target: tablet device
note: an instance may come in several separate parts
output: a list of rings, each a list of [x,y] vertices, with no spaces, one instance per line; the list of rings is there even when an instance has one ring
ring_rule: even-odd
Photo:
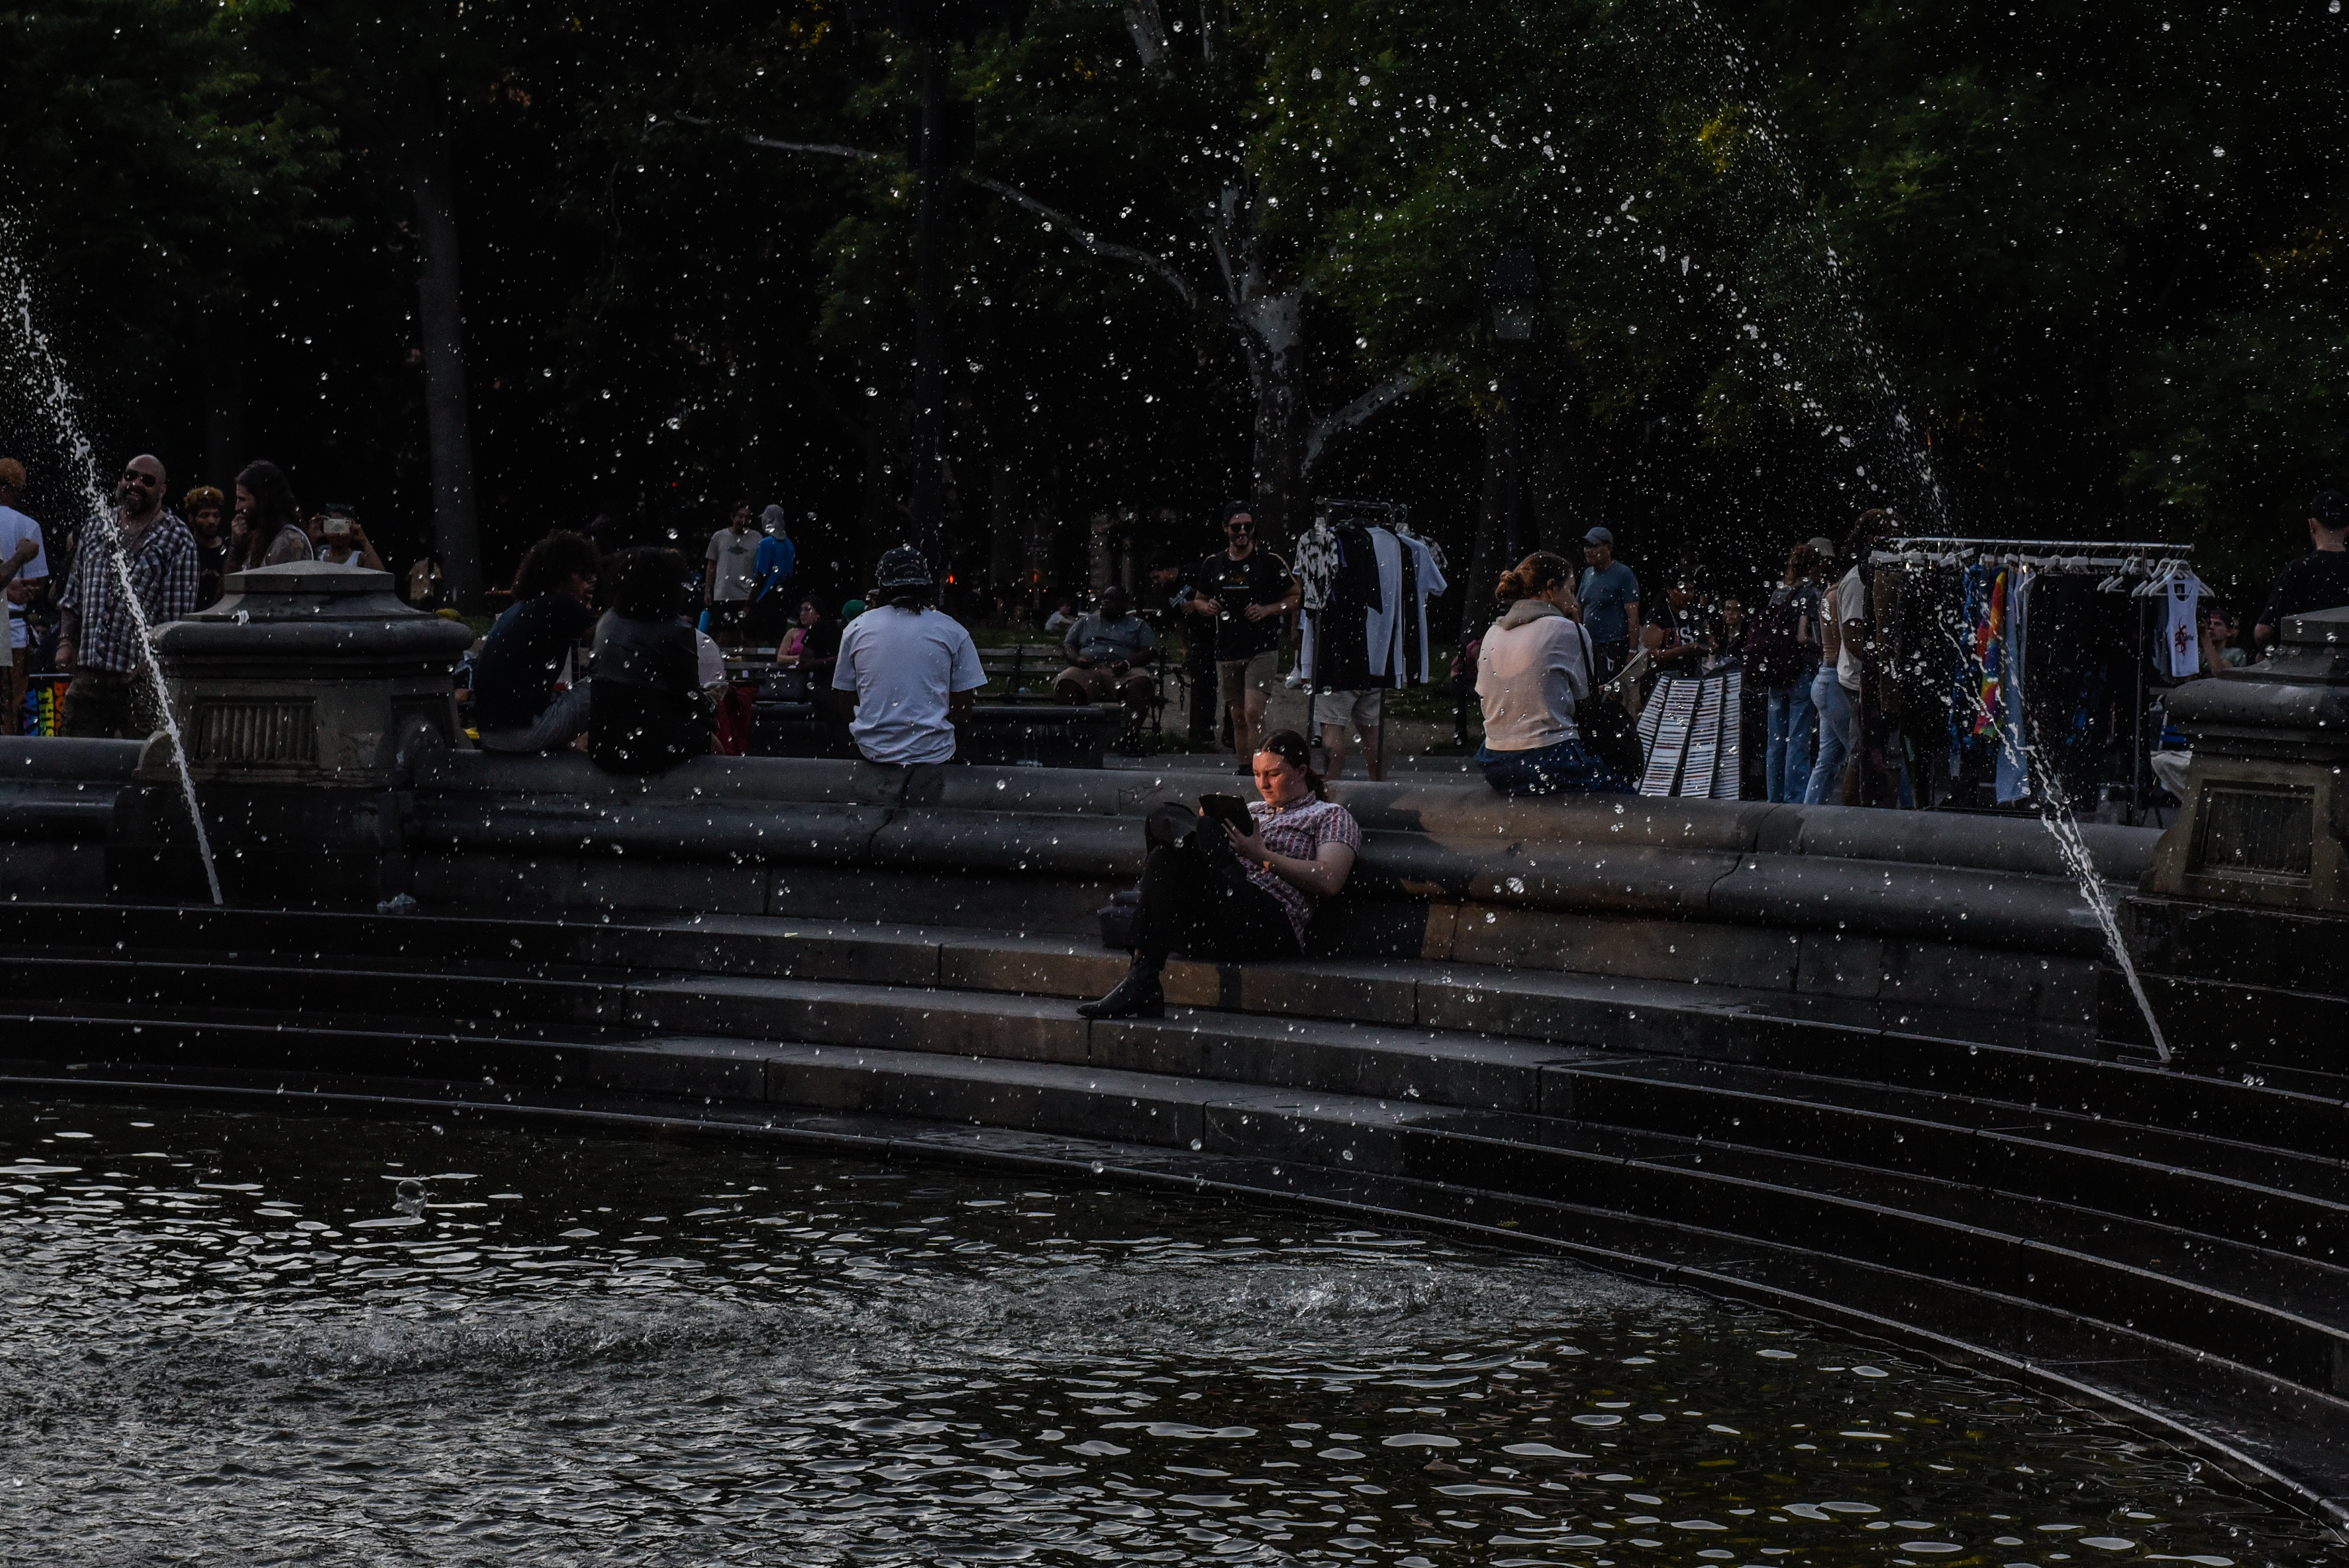
[[[1227,823],[1245,836],[1252,836],[1256,830],[1256,824],[1244,800],[1229,794],[1210,794],[1200,796],[1200,807],[1203,815],[1211,819]]]

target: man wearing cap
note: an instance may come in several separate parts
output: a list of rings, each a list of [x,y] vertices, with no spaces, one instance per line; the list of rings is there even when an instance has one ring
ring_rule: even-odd
[[[2349,496],[2328,489],[2312,499],[2306,525],[2313,550],[2290,565],[2278,579],[2253,629],[2253,641],[2263,651],[2281,633],[2285,617],[2349,605]]]
[[[1585,567],[1577,591],[1595,656],[1593,684],[1602,684],[1620,672],[1642,634],[1638,579],[1629,567],[1614,560],[1612,531],[1601,526],[1590,528],[1583,538]]]
[[[26,478],[22,463],[12,458],[0,458],[0,592],[5,594],[8,630],[5,676],[0,676],[0,699],[5,699],[5,711],[0,711],[0,735],[19,733],[26,687],[29,639],[24,616],[36,588],[50,576],[38,523],[15,507]]]
[[[958,753],[958,727],[968,720],[985,677],[974,642],[965,628],[934,606],[935,579],[921,551],[908,544],[884,554],[875,573],[881,602],[850,623],[843,635],[833,682],[849,718],[850,735],[867,761],[899,765],[951,762]]]

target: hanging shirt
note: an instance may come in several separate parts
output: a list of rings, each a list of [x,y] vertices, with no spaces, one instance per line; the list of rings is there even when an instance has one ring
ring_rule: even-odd
[[[1293,568],[1301,588],[1303,607],[1309,610],[1322,609],[1328,603],[1338,568],[1340,552],[1337,537],[1327,522],[1318,522],[1297,541]]]
[[[2162,642],[2155,656],[2156,669],[2172,679],[2189,679],[2201,674],[2201,655],[2197,612],[2203,585],[2189,572],[2178,573],[2157,585],[2164,607]]]
[[[1416,604],[1412,608],[1417,618],[1418,659],[1410,679],[1427,683],[1434,680],[1433,644],[1429,633],[1427,608],[1429,600],[1447,590],[1449,585],[1444,571],[1444,558],[1439,549],[1428,542],[1410,534],[1400,534],[1399,538],[1416,561]]]
[[[1400,624],[1402,603],[1402,548],[1395,535],[1384,528],[1369,529],[1380,591],[1380,600],[1371,607],[1366,625],[1366,644],[1370,674],[1382,683],[1390,683],[1398,661]]]

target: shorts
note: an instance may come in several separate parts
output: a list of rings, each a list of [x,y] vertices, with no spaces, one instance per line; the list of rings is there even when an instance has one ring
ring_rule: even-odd
[[[1374,731],[1380,727],[1382,719],[1383,690],[1373,688],[1355,691],[1332,691],[1317,693],[1313,699],[1313,716],[1318,727],[1349,727],[1357,732]]]
[[[1130,668],[1122,680],[1107,668],[1071,666],[1062,670],[1055,679],[1056,689],[1073,689],[1089,703],[1105,703],[1118,697],[1122,688],[1127,699],[1133,701],[1148,695],[1154,687],[1154,680],[1146,670]]]
[[[1278,650],[1268,649],[1243,659],[1216,661],[1220,701],[1226,707],[1242,706],[1247,692],[1254,691],[1261,695],[1268,694],[1278,679]]]

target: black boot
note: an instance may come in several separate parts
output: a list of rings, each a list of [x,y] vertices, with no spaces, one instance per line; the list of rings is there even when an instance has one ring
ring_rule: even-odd
[[[1162,1018],[1164,1014],[1165,1007],[1159,966],[1137,955],[1123,980],[1110,992],[1097,1001],[1079,1004],[1077,1011],[1081,1016],[1091,1019],[1133,1017]]]

